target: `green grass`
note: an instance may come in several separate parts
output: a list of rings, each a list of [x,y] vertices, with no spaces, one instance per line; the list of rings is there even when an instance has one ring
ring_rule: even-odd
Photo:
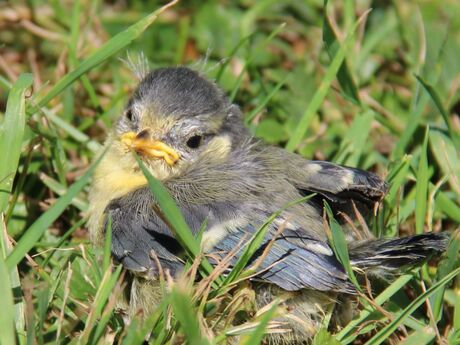
[[[460,25],[458,1],[328,1],[313,0],[280,2],[267,0],[221,1],[183,1],[160,14],[158,2],[134,0],[125,2],[18,0],[0,7],[0,238],[0,344],[141,344],[150,335],[150,344],[170,344],[187,339],[190,344],[224,344],[229,335],[240,335],[241,344],[258,344],[266,331],[277,327],[272,318],[284,312],[282,306],[275,303],[258,315],[253,311],[254,292],[243,280],[254,272],[244,262],[267,229],[262,227],[245,248],[241,263],[223,280],[224,266],[212,270],[200,254],[198,240],[191,237],[174,204],[153,179],[149,181],[166,215],[188,250],[189,273],[176,283],[163,280],[164,300],[147,320],[126,325],[116,310],[116,298],[122,290],[124,272],[109,261],[109,247],[92,249],[84,223],[90,177],[106,133],[121,112],[137,80],[121,58],[143,52],[149,58],[151,68],[185,63],[215,79],[241,108],[248,128],[258,137],[313,159],[324,159],[377,172],[391,183],[388,195],[370,227],[377,236],[393,236],[431,231],[458,231],[445,256],[384,286],[373,285],[373,295],[360,299],[361,311],[347,326],[330,334],[323,328],[314,344],[374,344],[397,342],[408,344],[460,343],[460,278],[459,274],[460,172]],[[332,222],[332,242],[344,265],[351,269],[339,225]],[[198,274],[204,277],[196,284],[192,284]]]

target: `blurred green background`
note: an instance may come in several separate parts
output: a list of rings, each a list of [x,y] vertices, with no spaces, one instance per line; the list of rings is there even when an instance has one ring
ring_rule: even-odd
[[[311,159],[322,159],[375,171],[392,182],[389,194],[373,226],[376,234],[390,236],[428,231],[456,230],[460,221],[460,62],[460,2],[456,0],[394,1],[330,1],[326,9],[324,2],[317,0],[295,1],[252,0],[232,1],[182,1],[165,12],[130,44],[125,40],[120,50],[102,57],[99,63],[41,105],[55,85],[94,53],[102,54],[107,51],[103,44],[165,3],[156,1],[52,1],[0,1],[0,120],[4,117],[9,90],[22,72],[33,72],[33,88],[26,93],[27,117],[19,164],[8,206],[4,211],[9,242],[21,239],[40,216],[52,206],[85,171],[103,142],[108,129],[119,115],[138,81],[124,60],[136,61],[142,53],[147,57],[151,68],[186,64],[215,80],[242,109],[247,125],[256,136],[271,144],[285,146]],[[70,332],[68,337],[60,335],[63,342],[71,342],[81,330],[91,302],[97,291],[97,283],[86,284],[104,272],[92,273],[84,253],[91,251],[83,221],[87,205],[86,186],[28,248],[29,260],[22,260],[17,269],[29,310],[25,315],[31,331],[42,344],[56,336],[57,328],[62,327]],[[422,331],[429,329],[429,335],[423,343],[457,338],[460,327],[460,285],[458,281],[438,298],[436,316],[444,315],[437,332],[433,332],[433,316],[423,309],[416,318]],[[420,280],[428,286],[458,266],[458,249],[452,251],[446,270],[440,273],[432,266],[411,287],[420,294]],[[338,73],[327,74],[340,46],[345,54],[345,61]],[[65,291],[72,302],[65,311],[66,319],[58,319]],[[65,290],[64,277],[72,266],[72,284]],[[414,294],[402,294],[401,311]],[[344,49],[345,37],[352,31],[360,17],[355,32]],[[412,331],[395,334],[393,341],[404,339]],[[323,88],[326,96],[312,101]],[[122,333],[113,325],[109,332]],[[43,106],[41,112],[33,109],[38,105]],[[296,130],[300,137],[294,141]],[[45,297],[37,288],[47,292]]]

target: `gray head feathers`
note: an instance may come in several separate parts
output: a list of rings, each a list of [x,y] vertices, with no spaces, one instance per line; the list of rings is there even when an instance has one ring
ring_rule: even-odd
[[[157,117],[158,116],[190,117],[200,115],[210,114],[223,115],[231,105],[224,93],[213,83],[202,77],[197,72],[185,67],[178,67],[176,68],[162,68],[155,70],[147,75],[142,81],[133,96],[132,101],[147,104],[152,107]]]

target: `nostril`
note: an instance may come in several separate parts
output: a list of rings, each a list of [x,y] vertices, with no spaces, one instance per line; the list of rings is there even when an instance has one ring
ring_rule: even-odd
[[[145,129],[141,131],[136,135],[136,139],[145,139],[149,138],[149,136],[150,134],[148,129]]]

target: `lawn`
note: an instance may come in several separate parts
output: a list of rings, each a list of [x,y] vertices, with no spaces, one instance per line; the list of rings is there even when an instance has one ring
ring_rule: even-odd
[[[241,344],[258,344],[274,326],[273,318],[284,312],[276,303],[256,315],[250,306],[255,294],[245,278],[252,273],[242,268],[223,278],[220,266],[214,272],[200,262],[197,250],[191,244],[189,273],[177,282],[164,281],[165,297],[155,313],[144,322],[124,324],[115,302],[122,290],[124,271],[110,261],[110,247],[92,248],[86,228],[87,196],[95,159],[113,122],[121,115],[130,93],[137,86],[136,69],[146,58],[151,69],[163,66],[187,65],[216,81],[241,108],[247,128],[257,137],[312,159],[324,160],[372,171],[389,181],[389,192],[368,225],[376,236],[392,237],[434,231],[450,231],[453,239],[445,255],[387,282],[377,281],[359,300],[361,312],[341,330],[328,329],[327,318],[314,344],[460,344],[460,38],[460,4],[457,0],[391,1],[250,0],[232,1],[183,1],[161,9],[165,1],[13,0],[0,3],[0,320],[0,344],[141,344],[150,336],[149,344],[224,344],[236,334]],[[170,205],[170,217],[181,220],[175,209]],[[186,225],[176,225],[187,236]],[[152,179],[151,186],[161,190]],[[199,275],[207,277],[194,283]]]

